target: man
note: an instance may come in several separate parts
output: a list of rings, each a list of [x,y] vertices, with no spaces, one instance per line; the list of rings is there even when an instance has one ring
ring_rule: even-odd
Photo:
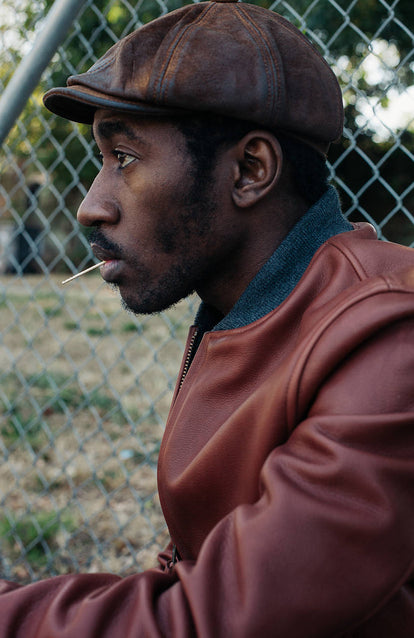
[[[79,222],[93,229],[91,240],[104,279],[117,285],[125,305],[135,312],[149,313],[168,307],[195,289],[203,301],[194,325],[191,329],[159,457],[159,492],[172,543],[159,558],[160,567],[122,580],[114,575],[69,575],[20,588],[4,582],[0,599],[0,637],[35,638],[164,636],[320,638],[405,638],[414,635],[413,559],[414,555],[414,254],[410,249],[379,242],[369,224],[351,224],[342,217],[336,192],[326,183],[325,154],[342,129],[342,103],[337,81],[327,65],[297,30],[271,11],[245,4],[208,2],[185,7],[154,21],[118,43],[86,73],[69,79],[68,87],[50,90],[44,98],[47,108],[72,120],[90,123],[104,163],[78,212]]]

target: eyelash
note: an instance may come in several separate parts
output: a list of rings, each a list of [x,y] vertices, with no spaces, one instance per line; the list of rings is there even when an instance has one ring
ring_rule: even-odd
[[[114,149],[113,154],[119,163],[120,170],[121,169],[123,169],[127,167],[135,158],[127,153],[121,151],[115,150]],[[127,158],[129,158],[129,159],[126,164],[123,165],[121,162]]]
[[[125,168],[131,163],[135,160],[135,157],[124,152],[116,150],[114,150],[113,152],[112,150],[112,155],[116,158],[119,163],[119,167],[121,170]],[[99,152],[96,155],[100,162],[103,163],[103,153]],[[125,160],[126,158],[130,158],[128,162],[126,164],[122,165],[122,160]]]

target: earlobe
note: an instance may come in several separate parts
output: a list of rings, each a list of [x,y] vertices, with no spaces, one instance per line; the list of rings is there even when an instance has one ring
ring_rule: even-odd
[[[283,156],[279,142],[270,132],[257,130],[249,132],[239,143],[236,148],[237,156],[237,167],[235,174],[233,193],[233,201],[239,207],[246,208],[252,206],[271,191],[279,180],[282,168]]]

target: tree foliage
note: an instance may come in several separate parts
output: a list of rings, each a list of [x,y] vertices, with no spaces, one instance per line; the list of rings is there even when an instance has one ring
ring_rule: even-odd
[[[346,210],[354,211],[354,218],[358,218],[358,210],[367,211],[374,221],[379,221],[397,206],[401,208],[387,227],[388,238],[404,241],[407,234],[412,233],[412,225],[403,210],[413,210],[414,197],[411,185],[414,121],[403,121],[400,128],[383,127],[379,133],[378,120],[365,114],[370,109],[383,115],[392,107],[391,95],[405,94],[413,83],[414,68],[413,53],[414,6],[412,0],[402,0],[398,2],[371,0],[280,0],[252,0],[256,4],[271,8],[284,15],[306,34],[335,67],[344,92],[346,119],[346,133],[341,143],[333,147],[330,155]],[[53,172],[56,187],[63,190],[75,179],[71,167],[75,170],[82,184],[88,185],[96,172],[96,164],[91,153],[87,162],[88,144],[73,133],[73,124],[52,116],[41,106],[41,95],[48,87],[65,85],[68,75],[85,70],[122,36],[165,12],[189,3],[188,0],[168,0],[162,3],[155,0],[140,0],[133,6],[126,0],[99,0],[84,4],[76,24],[55,56],[20,119],[27,131],[25,140],[17,128],[10,134],[9,144],[21,165],[33,155],[33,148],[45,169]],[[16,66],[28,34],[36,34],[53,0],[18,0],[21,16],[14,26],[15,37],[8,47],[7,56],[0,56],[0,79],[7,84],[11,58]],[[376,63],[378,72],[373,81],[367,66],[368,58]],[[15,0],[3,0],[4,6],[17,4]],[[82,133],[89,139],[88,127],[81,126]],[[351,193],[357,193],[359,202],[357,206]],[[376,49],[376,43],[382,44],[382,53]],[[62,148],[65,154],[65,162],[61,157]]]

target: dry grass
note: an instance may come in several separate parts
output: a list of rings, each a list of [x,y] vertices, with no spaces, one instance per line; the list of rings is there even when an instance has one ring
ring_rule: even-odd
[[[188,326],[194,311],[186,301],[164,315],[137,319],[121,309],[117,293],[102,285],[99,276],[94,273],[61,289],[59,277],[1,277],[0,282],[1,335],[0,348],[0,446],[3,456],[0,472],[0,576],[23,581],[74,570],[109,571],[125,574],[154,565],[157,550],[168,541],[156,490],[156,461],[165,420]]]

